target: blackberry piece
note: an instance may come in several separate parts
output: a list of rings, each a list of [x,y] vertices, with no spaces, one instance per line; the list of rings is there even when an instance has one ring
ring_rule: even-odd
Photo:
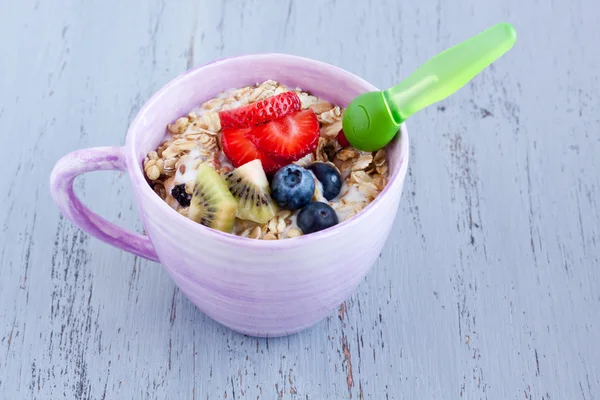
[[[174,186],[171,192],[172,197],[174,197],[182,207],[188,207],[190,204],[192,196],[191,194],[186,193],[185,188],[185,183]]]

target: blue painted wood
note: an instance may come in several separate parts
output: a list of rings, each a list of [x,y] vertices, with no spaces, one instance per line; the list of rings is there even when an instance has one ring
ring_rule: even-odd
[[[465,0],[404,2],[373,0],[350,4],[343,1],[116,1],[93,2],[3,1],[0,14],[0,134],[5,147],[0,202],[0,399],[342,399],[598,399],[600,395],[600,211],[600,143],[598,128],[600,121],[600,5],[592,1],[526,2],[514,0],[479,2]],[[517,44],[506,56],[449,99],[412,117],[408,124],[412,141],[411,167],[396,225],[378,264],[339,312],[309,331],[284,339],[259,340],[235,334],[207,319],[182,296],[162,269],[87,237],[59,216],[48,194],[48,176],[53,165],[63,154],[81,147],[122,144],[127,126],[141,105],[161,86],[188,68],[220,57],[252,52],[288,52],[332,63],[355,73],[381,87],[391,86],[433,55],[500,21],[512,22],[520,35]],[[141,229],[126,175],[102,173],[78,181],[78,190],[94,210],[128,227]]]

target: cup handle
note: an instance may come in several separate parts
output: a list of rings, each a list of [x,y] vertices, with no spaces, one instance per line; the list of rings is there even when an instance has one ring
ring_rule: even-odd
[[[128,231],[110,222],[91,211],[81,202],[74,192],[73,183],[76,177],[85,173],[104,170],[126,171],[126,165],[123,147],[98,147],[75,151],[66,155],[57,162],[51,174],[50,181],[50,188],[51,194],[61,213],[88,234],[118,248],[155,262],[160,262],[150,240],[147,236]]]

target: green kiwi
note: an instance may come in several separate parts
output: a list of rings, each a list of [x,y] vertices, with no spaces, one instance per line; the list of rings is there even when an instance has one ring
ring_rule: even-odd
[[[277,211],[277,206],[271,197],[269,184],[260,160],[256,159],[243,165],[229,173],[225,177],[230,191],[238,202],[237,217],[241,219],[253,221],[262,224],[267,222],[273,218]]]
[[[237,202],[230,192],[224,179],[210,166],[206,164],[201,164],[198,169],[198,173],[195,184],[188,212],[188,217],[196,222],[211,228],[228,233],[232,233],[237,209]]]

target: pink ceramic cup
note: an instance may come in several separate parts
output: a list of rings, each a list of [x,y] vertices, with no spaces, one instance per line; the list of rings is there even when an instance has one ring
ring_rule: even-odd
[[[218,322],[238,332],[254,336],[282,336],[298,332],[315,324],[327,316],[353,293],[377,259],[389,234],[399,206],[409,155],[408,137],[404,126],[389,147],[390,180],[383,192],[358,215],[330,229],[297,238],[274,241],[263,241],[239,237],[207,228],[180,215],[158,197],[145,180],[141,164],[146,154],[157,147],[164,135],[166,125],[223,90],[258,83],[272,78],[292,88],[299,87],[340,106],[346,106],[357,94],[378,89],[355,75],[334,66],[301,57],[281,54],[259,54],[222,59],[191,70],[171,81],[146,103],[130,126],[124,147],[103,147],[78,150],[63,157],[56,165],[51,175],[51,194],[62,213],[85,232],[107,243],[147,259],[161,263],[184,294],[203,312]],[[74,194],[73,181],[80,174],[99,170],[128,171],[147,236],[127,231],[102,218],[85,207]]]

